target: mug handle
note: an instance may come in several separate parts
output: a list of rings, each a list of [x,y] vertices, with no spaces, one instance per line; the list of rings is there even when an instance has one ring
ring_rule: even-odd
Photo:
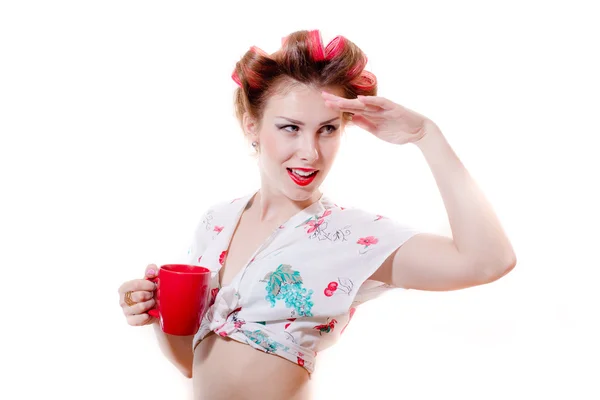
[[[159,312],[157,308],[155,303],[155,307],[147,311],[148,314],[153,317],[159,319]],[[158,278],[158,275],[152,278],[148,277],[144,278],[156,284],[158,284],[159,276]]]

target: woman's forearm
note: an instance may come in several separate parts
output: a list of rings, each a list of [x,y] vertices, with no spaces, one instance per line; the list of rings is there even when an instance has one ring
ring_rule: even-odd
[[[422,152],[431,169],[441,194],[448,215],[454,242],[459,251],[479,265],[497,266],[503,274],[506,267],[514,265],[516,257],[511,244],[502,227],[492,207],[477,184],[463,165],[439,130],[433,130],[415,144]]]
[[[174,365],[188,378],[192,378],[193,354],[192,344],[194,335],[186,336],[179,336],[167,334],[162,331],[159,323],[155,322],[153,326],[159,345],[160,349],[170,362]]]

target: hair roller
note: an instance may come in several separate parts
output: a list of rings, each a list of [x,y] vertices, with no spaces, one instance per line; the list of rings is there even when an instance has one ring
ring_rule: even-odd
[[[237,69],[235,69],[231,76],[231,78],[235,81],[238,86],[242,87],[242,84],[238,74]]]
[[[355,91],[370,91],[377,86],[377,80],[375,75],[369,71],[363,70],[359,76],[350,82],[350,85],[354,88],[359,90]]]
[[[243,57],[241,61],[237,63],[234,71],[231,76],[234,81],[243,89],[243,85],[242,81],[245,80],[249,88],[259,88],[262,84],[262,79],[260,73],[253,68],[262,64],[263,59],[269,59],[269,54],[256,46],[251,46]]]
[[[330,60],[336,57],[342,53],[346,43],[345,37],[341,36],[337,36],[329,42],[325,49],[325,59]]]
[[[308,32],[308,48],[310,56],[314,61],[321,61],[325,60],[325,54],[322,41],[321,34],[319,30],[313,30]]]
[[[251,48],[250,46],[250,51],[251,51],[261,56],[265,57],[269,57],[269,54],[264,51],[258,47],[256,46],[252,46]]]
[[[256,72],[244,65],[243,67],[244,75],[247,81],[250,88],[257,88],[261,86],[261,80],[260,76]]]
[[[377,81],[374,74],[365,70],[367,58],[363,51],[351,41],[342,35],[336,35],[325,47],[320,30],[297,30],[288,35],[281,37],[281,47],[272,54],[268,54],[257,46],[251,46],[236,64],[231,76],[238,86],[235,91],[234,102],[238,123],[243,124],[243,116],[246,111],[254,118],[261,120],[269,98],[278,93],[284,93],[299,84],[317,88],[339,88],[343,93],[343,97],[353,98],[359,95],[377,95]],[[345,120],[348,113],[344,113]]]
[[[366,66],[368,60],[366,56],[367,55],[363,55],[350,70],[349,69],[348,76],[352,79],[353,79],[359,74],[363,71]]]

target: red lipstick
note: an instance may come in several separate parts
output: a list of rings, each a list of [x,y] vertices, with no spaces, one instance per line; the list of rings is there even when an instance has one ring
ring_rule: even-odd
[[[314,172],[312,175],[304,177],[297,174],[293,172],[291,168],[287,168],[287,172],[290,177],[297,185],[302,186],[306,186],[310,184],[314,180],[317,175],[319,171],[314,169],[306,168],[293,168],[295,170],[299,170],[305,172]]]

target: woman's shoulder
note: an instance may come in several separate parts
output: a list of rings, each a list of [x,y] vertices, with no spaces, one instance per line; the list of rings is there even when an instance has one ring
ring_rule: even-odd
[[[374,211],[349,205],[341,205],[328,198],[324,198],[322,202],[323,205],[328,214],[335,216],[342,220],[364,223],[375,222],[389,218]]]
[[[344,205],[325,199],[323,204],[332,225],[339,228],[342,227],[352,228],[354,232],[364,235],[384,235],[391,232],[418,233],[422,232],[422,228],[411,223],[403,221],[401,218],[397,218],[393,215],[388,215],[369,209],[356,206]]]
[[[212,203],[205,211],[204,214],[220,214],[237,213],[248,201],[254,193],[253,191],[252,193],[246,194],[236,197],[223,199]]]

